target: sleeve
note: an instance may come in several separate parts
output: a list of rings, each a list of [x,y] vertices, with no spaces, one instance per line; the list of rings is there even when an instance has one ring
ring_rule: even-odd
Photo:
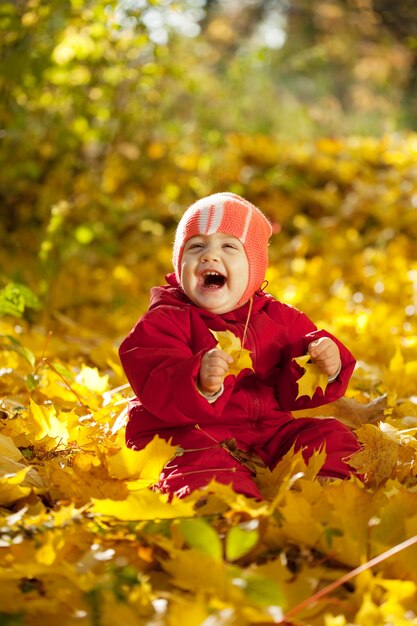
[[[135,394],[145,408],[159,419],[175,426],[210,423],[222,414],[234,384],[234,377],[227,377],[224,384],[224,393],[212,404],[198,392],[196,383],[200,368],[201,359],[205,349],[194,354],[191,345],[191,331],[189,319],[185,311],[177,316],[158,310],[147,312],[122,343],[119,349],[120,360],[128,380]],[[210,344],[207,349],[214,347],[215,343],[214,338],[208,337]]]
[[[214,402],[223,394],[224,390],[224,384],[222,384],[221,388],[215,393],[211,394],[207,394],[202,391],[197,384],[197,390],[209,403],[213,403]]]
[[[334,336],[325,330],[318,330],[311,320],[304,313],[294,310],[293,320],[288,329],[288,340],[282,351],[282,357],[279,365],[278,380],[276,386],[277,398],[281,408],[285,410],[298,410],[314,407],[333,402],[344,395],[356,363],[355,359],[348,349]],[[298,381],[305,371],[292,359],[307,354],[308,344],[322,337],[329,337],[336,343],[340,351],[341,369],[337,376],[329,382],[324,393],[319,387],[311,398],[305,395],[298,398]]]

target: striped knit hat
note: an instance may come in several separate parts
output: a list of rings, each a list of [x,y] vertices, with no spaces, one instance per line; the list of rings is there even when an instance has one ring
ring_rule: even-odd
[[[226,192],[222,192],[200,199],[188,208],[183,215],[177,227],[173,251],[173,263],[178,282],[180,282],[182,255],[186,241],[192,237],[199,235],[210,235],[216,233],[222,233],[234,236],[243,244],[248,259],[249,273],[248,284],[238,304],[244,304],[260,287],[264,279],[268,263],[268,244],[272,231],[271,224],[261,211],[248,201],[238,195]]]

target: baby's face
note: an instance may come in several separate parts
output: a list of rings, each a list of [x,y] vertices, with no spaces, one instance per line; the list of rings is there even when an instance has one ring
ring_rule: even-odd
[[[220,314],[228,312],[236,308],[246,289],[248,283],[249,269],[247,257],[242,243],[233,236],[221,233],[216,233],[211,235],[199,235],[191,238],[186,242],[181,262],[181,285],[187,295],[194,304],[213,313]]]

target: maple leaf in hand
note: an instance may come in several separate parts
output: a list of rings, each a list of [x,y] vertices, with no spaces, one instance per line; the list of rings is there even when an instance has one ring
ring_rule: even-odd
[[[242,344],[240,338],[229,330],[223,331],[217,331],[209,330],[214,336],[218,343],[217,347],[221,350],[233,357],[233,362],[229,367],[229,373],[236,376],[244,369],[253,369],[252,361],[250,351],[242,347]]]
[[[319,387],[325,392],[328,382],[328,376],[321,371],[318,366],[310,361],[310,356],[309,354],[298,357],[292,359],[305,370],[304,374],[297,380],[299,392],[296,399],[302,396],[306,395],[311,398]]]

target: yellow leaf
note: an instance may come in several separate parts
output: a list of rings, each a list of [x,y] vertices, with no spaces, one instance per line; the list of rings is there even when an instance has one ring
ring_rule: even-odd
[[[52,439],[58,439],[60,443],[65,444],[69,441],[70,438],[66,424],[57,418],[55,407],[53,405],[49,406],[37,405],[31,398],[30,403],[30,413],[34,421],[34,437],[36,441],[40,441],[48,437]]]
[[[267,502],[255,499],[236,492],[231,485],[221,484],[213,480],[200,490],[192,493],[186,500],[195,498],[197,503],[203,495],[207,494],[207,504],[202,506],[198,503],[198,512],[202,515],[208,515],[222,511],[222,505],[226,504],[229,509],[247,514],[253,518],[261,517],[268,514],[269,506]]]
[[[406,446],[408,445],[412,447],[416,449],[417,443],[415,436],[417,432],[417,427],[400,430],[391,424],[387,422],[382,422],[379,424],[379,428],[386,436],[400,445]]]
[[[58,550],[62,548],[65,544],[64,536],[59,532],[47,531],[42,536],[42,545],[36,550],[36,562],[46,565],[52,565],[56,560]]]
[[[15,461],[18,461],[22,459],[22,455],[20,451],[15,444],[11,438],[4,435],[0,434],[0,458],[4,457],[9,458]]]
[[[359,440],[363,445],[363,449],[350,457],[349,464],[352,466],[360,473],[365,474],[369,482],[377,486],[390,477],[394,469],[398,459],[398,453],[399,447],[395,440],[388,436],[379,428],[371,424],[367,424],[354,431]]]
[[[170,600],[168,613],[167,617],[169,626],[184,626],[185,623],[188,626],[200,626],[207,618],[209,614],[206,599],[201,592],[191,599],[188,598],[182,595],[174,595]]]
[[[297,399],[302,396],[306,395],[311,398],[312,398],[318,387],[321,388],[324,394],[328,383],[328,376],[322,372],[316,364],[309,362],[310,358],[310,355],[304,355],[293,359],[297,364],[303,368],[305,372],[298,381],[299,392],[297,396]]]
[[[317,545],[318,541],[323,535],[323,527],[317,513],[317,506],[316,497],[319,503],[319,507],[323,510],[325,505],[324,497],[318,496],[308,489],[308,483],[306,483],[306,489],[300,492],[290,490],[286,492],[285,497],[279,508],[280,515],[282,515],[282,528],[287,537],[293,542],[308,545]]]
[[[217,561],[213,559],[208,555],[194,549],[184,550],[186,551],[174,550],[171,554],[171,559],[161,560],[161,564],[164,569],[172,578],[172,582],[174,586],[187,591],[197,593],[202,590],[213,595],[219,600],[223,599],[227,594],[231,594],[232,590],[232,584],[227,575],[227,569],[223,561]],[[238,598],[240,594],[237,589]]]
[[[29,495],[31,491],[31,487],[26,487],[21,484],[24,480],[27,473],[31,468],[27,467],[16,474],[8,475],[0,477],[0,505],[4,506]]]
[[[143,626],[147,624],[151,624],[153,621],[150,617],[153,613],[153,607],[151,603],[151,593],[148,591],[149,583],[141,581],[140,586],[136,587],[129,593],[128,597],[122,601],[112,589],[104,589],[100,596],[100,626],[113,626],[117,625],[130,626]],[[124,588],[122,592],[126,593]]]
[[[2,475],[0,479],[2,483],[6,484],[15,485],[23,483],[28,473],[31,469],[30,465],[25,467],[20,464],[16,464],[15,470],[4,474],[4,466],[2,462],[1,471]]]
[[[252,360],[250,351],[242,347],[240,338],[229,330],[223,331],[214,331],[210,329],[218,343],[217,347],[234,358],[233,362],[229,367],[229,373],[236,376],[244,369],[249,369],[253,370]]]
[[[38,473],[34,468],[26,464],[22,457],[22,463],[10,458],[0,456],[0,478],[5,480],[9,484],[19,484],[23,483],[26,485],[30,485],[37,488],[43,488],[43,482]]]
[[[88,503],[90,498],[120,500],[125,498],[128,492],[126,484],[116,479],[109,478],[105,469],[101,467],[95,468],[91,465],[88,473],[82,468],[83,464],[78,462],[78,455],[74,458],[73,467],[60,467],[59,458],[50,460],[45,466],[45,472],[50,488],[56,499],[72,500],[78,506],[82,506]]]
[[[359,480],[355,478],[347,480],[332,481],[325,484],[320,498],[316,500],[314,511],[314,520],[322,525],[324,531],[320,543],[315,545],[324,552],[330,552],[333,558],[353,568],[364,562],[369,551],[369,545],[372,520],[376,520],[381,514],[381,501],[383,497],[378,490],[373,491],[367,490]]]
[[[1,459],[0,478],[0,505],[7,505],[13,502],[29,495],[34,487],[41,488],[42,484],[35,470],[29,466],[24,466],[9,459]],[[9,467],[8,473],[5,472],[6,467]],[[13,469],[9,466],[13,463]],[[5,462],[8,462],[6,466]]]
[[[302,566],[297,568],[296,574],[292,576],[288,566],[285,562],[285,558],[278,558],[259,565],[252,565],[252,572],[258,576],[273,582],[282,590],[282,596],[283,600],[280,604],[283,609],[293,607],[312,595],[317,589],[319,582],[326,581],[332,576],[334,571],[325,566],[314,567],[304,560]],[[310,619],[303,614],[304,619],[300,623],[311,625],[321,623],[313,619]],[[296,624],[291,621],[284,624]],[[281,554],[285,556],[285,549]],[[273,620],[266,622],[273,624]],[[321,600],[322,604],[324,605],[325,600]]]
[[[77,383],[81,384],[91,391],[93,391],[101,394],[108,389],[108,385],[109,375],[100,376],[97,368],[93,368],[86,366],[83,364],[79,373],[76,378]]]
[[[295,452],[293,446],[277,464],[273,470],[266,469],[260,472],[256,478],[256,483],[262,494],[266,498],[272,500],[270,507],[270,511],[274,510],[280,505],[286,494],[298,481],[308,484],[313,488],[318,484],[313,482],[325,461],[326,457],[325,447],[323,447],[319,450],[314,451],[308,462],[304,461],[302,450]]]
[[[176,447],[171,445],[170,443],[156,435],[153,439],[143,450],[138,451],[124,447],[114,455],[108,458],[107,463],[110,476],[115,477],[122,480],[139,478],[144,481],[149,485],[157,483],[159,479],[160,472],[166,464],[174,455],[176,451]]]
[[[143,489],[135,492],[130,492],[127,498],[121,501],[117,501],[110,499],[101,499],[103,500],[92,499],[93,505],[92,510],[94,513],[115,518],[119,520],[126,521],[166,519],[173,519],[181,517],[190,517],[194,515],[194,502],[182,500],[174,497],[171,502],[167,501],[170,497],[148,489]]]

